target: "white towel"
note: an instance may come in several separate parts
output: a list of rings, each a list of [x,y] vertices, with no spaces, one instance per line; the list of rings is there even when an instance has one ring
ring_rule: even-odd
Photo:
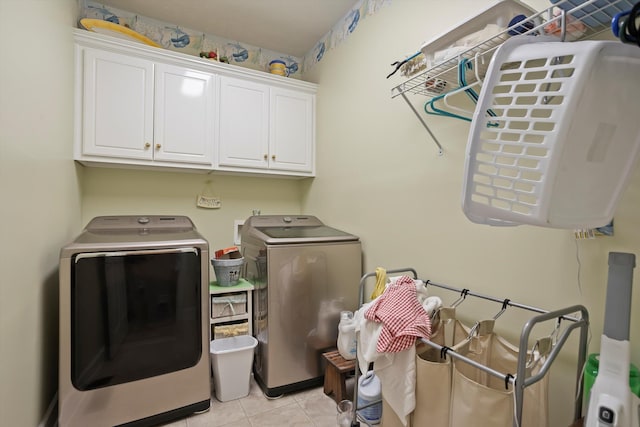
[[[424,299],[421,303],[423,308],[432,319],[436,310],[442,307],[442,299],[436,296],[431,296],[433,297],[428,297]]]
[[[442,301],[440,297],[434,296],[429,296],[428,290],[426,284],[421,280],[414,280],[416,286],[417,296],[419,302],[430,317],[432,317],[436,310],[442,306]]]
[[[354,314],[353,323],[355,326],[357,341],[357,356],[360,369],[361,372],[367,372],[369,363],[375,361],[380,355],[376,350],[377,341],[382,329],[382,324],[366,320],[364,314],[372,303],[365,303]]]
[[[365,303],[354,315],[354,322],[356,326],[357,342],[357,353],[360,372],[367,372],[369,363],[374,362],[374,371],[380,380],[382,396],[404,425],[407,425],[408,416],[415,408],[415,384],[416,380],[415,369],[415,345],[401,352],[391,353],[380,353],[376,351],[377,341],[383,327],[382,323],[365,320],[364,314],[372,303]]]
[[[416,352],[414,345],[405,350],[395,353],[385,353],[385,358],[384,363],[374,362],[374,372],[380,378],[382,396],[391,408],[396,414],[405,427],[408,421],[408,416],[414,411],[416,403],[415,396],[416,374],[415,356]]]

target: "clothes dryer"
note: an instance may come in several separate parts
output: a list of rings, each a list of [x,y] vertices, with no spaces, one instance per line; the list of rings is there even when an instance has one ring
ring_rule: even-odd
[[[210,408],[209,322],[209,250],[207,241],[200,235],[187,217],[171,216],[113,216],[94,218],[77,238],[61,250],[59,267],[60,287],[59,310],[60,315],[59,340],[59,426],[145,426],[154,425]]]

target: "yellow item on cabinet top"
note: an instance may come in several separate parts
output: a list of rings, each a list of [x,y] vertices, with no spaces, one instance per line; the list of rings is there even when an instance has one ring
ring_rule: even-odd
[[[288,75],[285,62],[280,60],[274,60],[269,63],[269,69],[271,74],[274,74],[284,76],[288,76]]]
[[[80,21],[81,26],[86,30],[98,33],[105,34],[123,39],[132,40],[156,47],[161,47],[161,46],[145,36],[132,30],[127,27],[107,21],[98,19],[83,18]]]

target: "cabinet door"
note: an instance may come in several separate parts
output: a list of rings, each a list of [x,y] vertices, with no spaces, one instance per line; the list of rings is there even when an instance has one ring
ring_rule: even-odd
[[[157,64],[155,72],[156,89],[155,94],[154,161],[169,161],[213,165],[213,135],[215,115],[214,110],[215,87],[213,74],[202,72],[165,64]]]
[[[220,80],[220,120],[219,124],[220,132],[218,159],[218,166],[244,167],[262,169],[268,168],[269,104],[269,86],[224,76]]]
[[[270,169],[293,171],[313,172],[315,133],[314,111],[315,97],[310,94],[277,88],[271,88],[271,106],[269,164]]]
[[[137,159],[151,159],[153,154],[151,147],[153,140],[153,62],[111,52],[85,48],[83,60],[84,70],[82,150],[82,154]]]

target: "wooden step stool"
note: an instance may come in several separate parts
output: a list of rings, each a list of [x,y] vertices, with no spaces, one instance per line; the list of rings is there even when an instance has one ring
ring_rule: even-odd
[[[346,379],[349,374],[355,374],[355,366],[356,360],[347,360],[343,358],[337,350],[332,352],[323,353],[323,357],[328,361],[325,371],[324,386],[324,393],[329,396],[333,395],[333,399],[338,403],[347,398],[346,383]]]

